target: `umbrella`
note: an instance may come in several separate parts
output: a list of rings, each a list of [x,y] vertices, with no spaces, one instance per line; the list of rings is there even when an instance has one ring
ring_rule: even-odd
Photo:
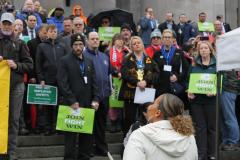
[[[98,29],[96,28],[100,27],[102,19],[105,17],[106,17],[110,18],[111,24],[112,26],[116,27],[120,27],[123,25],[121,24],[128,23],[130,25],[133,32],[136,33],[136,29],[135,24],[133,20],[133,14],[127,11],[117,8],[109,10],[101,11],[94,16],[91,20],[90,24],[92,27]]]

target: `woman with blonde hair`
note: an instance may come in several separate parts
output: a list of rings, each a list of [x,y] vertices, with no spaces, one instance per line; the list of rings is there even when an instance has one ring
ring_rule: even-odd
[[[196,139],[198,150],[199,160],[212,160],[216,159],[215,156],[215,146],[216,126],[215,122],[216,112],[216,95],[211,93],[203,94],[195,94],[188,91],[188,97],[190,101],[190,111],[194,124],[196,132]],[[216,60],[214,54],[214,49],[208,41],[201,41],[198,45],[198,55],[195,61],[195,64],[192,65],[189,71],[189,76],[193,73],[208,74],[216,74]]]
[[[140,128],[132,133],[126,146],[124,153],[123,160],[187,160],[198,160],[197,148],[194,136],[194,131],[191,118],[183,115],[184,111],[184,104],[177,96],[170,94],[163,94],[156,99],[153,105],[150,105],[147,109],[147,116],[149,124]]]
[[[120,90],[119,99],[124,101],[124,118],[123,129],[124,135],[127,133],[131,125],[132,124],[136,121],[138,104],[134,104],[133,100],[134,100],[135,93],[136,87],[139,87],[143,91],[146,87],[150,87],[154,84],[155,80],[158,75],[158,70],[157,66],[153,60],[145,54],[145,51],[143,43],[140,37],[136,36],[133,36],[130,41],[130,46],[132,53],[127,54],[124,58],[124,60],[121,69],[122,81],[122,85]]]

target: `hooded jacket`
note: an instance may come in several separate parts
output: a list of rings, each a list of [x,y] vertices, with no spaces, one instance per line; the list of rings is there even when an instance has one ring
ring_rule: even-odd
[[[124,152],[123,160],[197,160],[198,158],[197,148],[194,136],[193,135],[189,136],[184,136],[180,134],[173,130],[172,126],[168,120],[162,120],[157,122],[149,124],[145,126],[140,128],[132,133],[125,149]]]
[[[79,8],[83,8],[79,5],[75,5],[74,7],[73,5],[72,14],[74,16],[76,16],[76,9]],[[81,12],[81,16],[79,17],[83,20],[86,25],[87,23],[87,18],[84,14],[82,9]]]

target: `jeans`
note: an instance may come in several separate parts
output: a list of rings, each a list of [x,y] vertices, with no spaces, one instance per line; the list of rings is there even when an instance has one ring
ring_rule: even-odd
[[[237,95],[234,93],[223,91],[221,97],[222,109],[221,116],[222,118],[221,123],[222,141],[223,144],[237,144],[239,141],[239,127],[238,122],[236,117],[235,106],[235,102]]]
[[[10,90],[10,94],[9,109],[9,118],[8,135],[8,153],[9,155],[14,157],[17,143],[17,138],[19,126],[19,121],[22,104],[23,97],[24,93],[24,84],[22,83],[18,84],[17,83],[15,87]]]

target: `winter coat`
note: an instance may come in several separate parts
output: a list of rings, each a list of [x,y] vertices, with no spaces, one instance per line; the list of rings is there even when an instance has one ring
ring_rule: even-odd
[[[62,57],[67,54],[67,52],[63,46],[57,41],[55,41],[53,45],[50,40],[47,40],[42,43],[38,45],[35,62],[36,62],[36,72],[37,78],[39,82],[44,81],[45,81],[46,84],[56,84],[57,80],[56,78],[58,65],[61,58]]]
[[[157,122],[149,124],[140,128],[132,133],[124,151],[123,160],[197,160],[198,158],[197,148],[195,140],[194,135],[188,136],[184,136],[180,134],[173,130],[171,123],[167,120],[162,120]]]

